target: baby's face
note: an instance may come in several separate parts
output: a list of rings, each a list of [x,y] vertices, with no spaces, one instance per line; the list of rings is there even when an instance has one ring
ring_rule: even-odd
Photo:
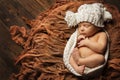
[[[90,23],[86,22],[81,22],[83,23],[79,23],[78,26],[78,30],[80,34],[85,36],[86,37],[92,36],[93,35],[98,31],[98,27],[97,27]]]

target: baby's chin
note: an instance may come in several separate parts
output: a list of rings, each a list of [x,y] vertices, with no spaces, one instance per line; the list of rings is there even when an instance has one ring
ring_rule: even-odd
[[[80,35],[82,35],[86,37],[88,36],[88,35],[84,33],[80,33]]]
[[[93,35],[85,34],[81,34],[84,36],[86,37],[84,38],[90,37]]]
[[[81,33],[79,34],[85,36],[87,34],[85,33]]]

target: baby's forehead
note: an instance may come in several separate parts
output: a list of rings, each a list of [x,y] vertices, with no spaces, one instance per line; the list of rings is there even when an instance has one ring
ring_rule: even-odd
[[[95,28],[104,29],[101,27],[99,27],[89,22],[83,21],[84,22],[80,22],[78,25],[79,28],[81,25],[90,26]]]
[[[90,25],[95,26],[95,25],[89,22],[84,21],[79,23],[80,24]]]

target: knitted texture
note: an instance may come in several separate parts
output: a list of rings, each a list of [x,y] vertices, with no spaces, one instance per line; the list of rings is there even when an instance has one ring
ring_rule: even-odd
[[[98,3],[95,3],[91,4],[84,4],[79,7],[77,12],[75,13],[71,11],[67,11],[66,13],[65,20],[67,23],[69,27],[75,26],[81,22],[86,21],[84,22],[89,22],[93,24],[98,27],[104,27],[104,22],[107,20],[112,19],[112,14],[111,16],[110,12],[108,12],[104,6],[102,5],[104,4]]]

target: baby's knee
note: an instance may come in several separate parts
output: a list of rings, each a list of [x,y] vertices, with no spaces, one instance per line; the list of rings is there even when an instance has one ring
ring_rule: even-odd
[[[78,48],[74,48],[73,51],[73,53],[79,52]]]
[[[100,55],[99,54],[95,55],[96,59],[95,57],[95,61],[93,61],[93,65],[92,63],[90,67],[93,67],[91,68],[96,67],[102,65],[105,61],[105,59],[103,55]]]
[[[99,55],[98,58],[98,63],[99,61],[101,65],[102,64],[105,62],[105,57],[103,55]]]
[[[76,47],[72,50],[78,51],[78,48]]]

